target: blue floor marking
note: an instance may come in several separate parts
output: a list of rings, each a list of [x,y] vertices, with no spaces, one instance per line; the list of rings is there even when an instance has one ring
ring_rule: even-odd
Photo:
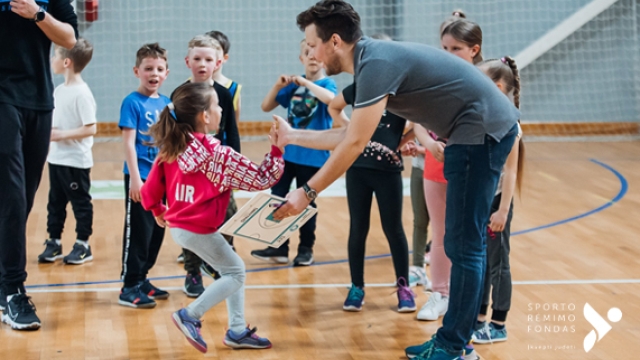
[[[561,225],[581,219],[593,215],[610,207],[624,198],[628,190],[628,183],[625,177],[619,172],[609,165],[594,159],[590,159],[590,161],[608,170],[616,176],[620,183],[620,189],[617,195],[613,199],[599,207],[584,213],[565,219],[548,224],[532,228],[519,231],[512,233],[512,237]],[[107,280],[103,281],[80,282],[70,283],[48,284],[31,285],[25,287],[33,289],[37,288],[58,287],[88,285],[95,285],[121,283],[123,280]],[[280,270],[291,268],[293,266],[289,265],[287,266],[281,266],[250,269],[245,272],[252,273]],[[347,263],[349,259],[342,259],[315,263],[310,266],[318,266]],[[185,275],[177,275],[173,276],[167,276],[148,278],[154,281],[183,279]],[[364,260],[371,260],[391,257],[391,253],[377,255],[367,256]]]

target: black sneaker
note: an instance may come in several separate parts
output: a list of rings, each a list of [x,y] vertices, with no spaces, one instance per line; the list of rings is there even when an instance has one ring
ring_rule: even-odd
[[[168,298],[169,297],[169,293],[167,291],[160,289],[156,287],[152,284],[150,282],[147,278],[140,286],[140,290],[150,298],[150,299],[155,300],[163,300]]]
[[[294,258],[293,262],[293,266],[308,266],[312,264],[313,264],[314,260],[313,253],[312,249],[308,248],[309,247],[300,246],[298,250],[298,255]]]
[[[119,297],[119,305],[126,306],[134,308],[152,308],[156,306],[156,302],[148,297],[141,289],[141,284],[134,285],[136,286],[122,288]]]
[[[41,325],[40,320],[35,313],[36,309],[30,297],[22,293],[13,295],[3,312],[2,318],[2,322],[10,325],[12,329],[19,330],[35,330],[39,329]]]
[[[75,243],[72,250],[69,255],[65,256],[63,260],[65,264],[73,264],[77,265],[82,264],[88,261],[92,261],[93,258],[90,246],[86,247],[83,244]]]
[[[204,288],[201,274],[194,275],[190,274],[187,274],[183,290],[187,296],[192,298],[196,298],[204,292]]]
[[[55,240],[51,239],[47,239],[49,240],[45,240],[44,244],[46,247],[42,254],[38,255],[38,263],[49,263],[54,262],[58,259],[63,257],[62,248],[62,244],[58,245]]]
[[[256,258],[264,261],[282,264],[287,264],[289,259],[288,258],[288,252],[285,248],[284,250],[280,248],[267,247],[266,249],[260,250],[255,250],[251,251],[251,255]]]
[[[221,276],[217,270],[216,270],[210,265],[207,262],[203,261],[200,267],[201,271],[213,279],[216,280],[221,278]]]
[[[2,286],[0,286],[0,311],[2,311],[6,308],[7,304],[6,297],[2,288]]]

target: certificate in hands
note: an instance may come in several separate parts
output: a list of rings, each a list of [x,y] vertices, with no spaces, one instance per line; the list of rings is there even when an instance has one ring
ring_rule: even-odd
[[[284,198],[264,193],[258,193],[250,200],[230,219],[220,228],[220,232],[226,235],[243,238],[268,244],[269,246],[277,248],[284,242],[313,216],[317,213],[317,209],[309,206],[299,215],[286,218],[280,221],[273,220],[272,215],[282,203],[286,201]]]

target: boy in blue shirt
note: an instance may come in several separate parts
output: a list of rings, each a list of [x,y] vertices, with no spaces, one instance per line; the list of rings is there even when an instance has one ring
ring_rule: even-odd
[[[335,82],[324,74],[324,64],[316,60],[304,40],[300,44],[301,49],[300,60],[305,69],[305,76],[294,76],[281,75],[265,97],[262,103],[262,110],[268,112],[280,105],[287,109],[287,120],[294,129],[323,130],[332,129],[333,121],[328,111],[327,106],[335,96],[337,89]],[[272,194],[283,197],[289,192],[292,181],[296,179],[297,187],[303,186],[324,164],[329,157],[329,151],[309,149],[294,145],[287,145],[284,153],[285,167],[284,174],[280,180],[272,189]],[[298,248],[298,253],[293,262],[293,266],[307,266],[313,264],[313,246],[315,241],[316,215],[300,228],[300,242]],[[259,259],[279,263],[288,263],[289,240],[278,248],[268,247],[262,250],[254,250],[250,254]],[[316,208],[315,200],[310,204]]]
[[[146,308],[155,307],[155,299],[166,299],[170,295],[166,291],[158,289],[147,280],[147,273],[155,263],[164,237],[164,229],[158,226],[152,213],[144,210],[141,203],[140,190],[149,173],[158,152],[157,148],[145,144],[152,140],[147,133],[150,126],[156,123],[160,113],[166,105],[170,103],[169,98],[157,92],[168,74],[166,50],[157,43],[143,45],[137,52],[134,74],[141,81],[138,89],[127,96],[122,102],[119,125],[122,131],[126,160],[124,166],[125,191],[127,198],[125,203],[126,209],[123,243],[123,254],[122,277],[124,284],[119,299],[120,305],[136,308]]]

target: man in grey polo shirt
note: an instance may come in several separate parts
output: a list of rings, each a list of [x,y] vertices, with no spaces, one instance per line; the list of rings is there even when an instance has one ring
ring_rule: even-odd
[[[351,5],[341,0],[323,0],[297,16],[298,25],[305,33],[307,43],[318,60],[323,61],[328,76],[345,72],[353,74],[356,88],[356,102],[349,127],[323,131],[292,130],[283,119],[278,119],[278,141],[283,144],[294,144],[313,148],[334,150],[328,161],[308,183],[289,194],[288,201],[273,215],[277,219],[300,213],[315,197],[348,169],[362,151],[374,132],[385,109],[419,124],[448,140],[445,150],[445,177],[448,181],[446,213],[445,251],[452,263],[449,308],[435,337],[424,344],[407,348],[406,355],[420,359],[457,359],[470,339],[480,305],[486,260],[485,249],[486,228],[490,215],[490,208],[501,170],[516,137],[519,112],[489,79],[473,66],[454,56],[435,48],[419,44],[379,41],[362,37],[359,16]]]

